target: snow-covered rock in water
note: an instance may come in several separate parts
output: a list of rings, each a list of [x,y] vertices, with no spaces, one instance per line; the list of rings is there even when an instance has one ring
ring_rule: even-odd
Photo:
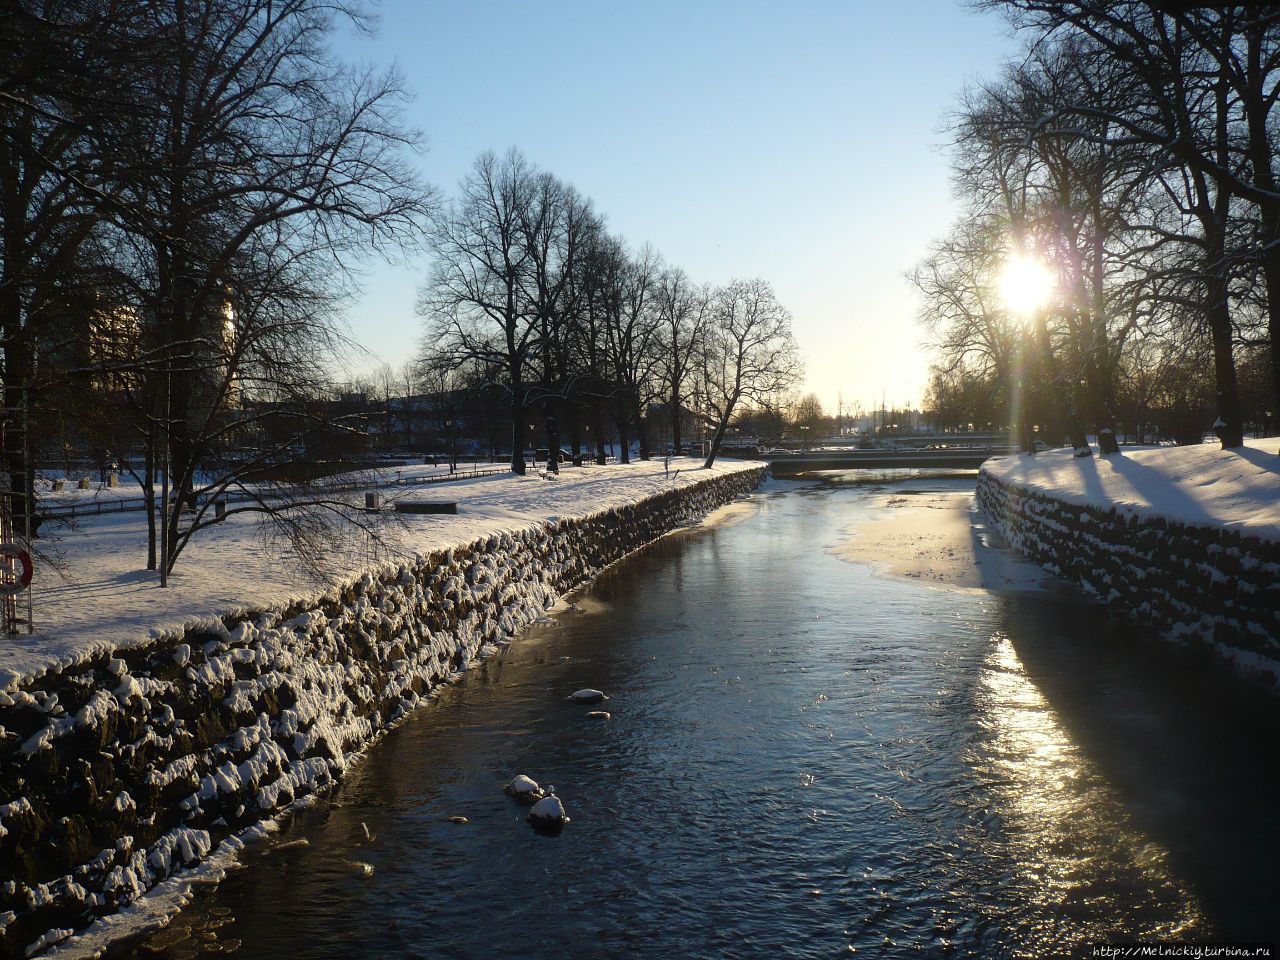
[[[559,798],[553,795],[549,795],[537,801],[530,810],[528,817],[529,822],[536,827],[547,828],[554,828],[570,822],[563,805]]]
[[[544,792],[534,780],[524,775],[517,775],[504,788],[504,793],[513,798],[525,804],[533,804],[541,800],[544,796]]]
[[[583,704],[592,704],[601,702],[609,698],[602,691],[591,688],[586,688],[576,691],[568,697],[566,699],[572,702]]]
[[[609,712],[600,710],[594,710],[588,712],[585,716],[590,719],[594,719],[607,720],[611,719],[611,715]]]

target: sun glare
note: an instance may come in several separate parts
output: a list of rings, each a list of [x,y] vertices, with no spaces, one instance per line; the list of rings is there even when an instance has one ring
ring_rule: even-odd
[[[1013,312],[1023,315],[1030,315],[1047,304],[1053,293],[1055,282],[1052,272],[1041,260],[1027,254],[1011,254],[1006,260],[1002,268],[999,280],[1000,295],[1006,307]]]

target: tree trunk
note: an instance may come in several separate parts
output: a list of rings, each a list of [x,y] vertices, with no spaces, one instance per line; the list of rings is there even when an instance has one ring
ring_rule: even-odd
[[[1015,361],[1014,370],[1016,393],[1016,403],[1011,402],[1010,407],[1011,421],[1016,410],[1017,420],[1010,424],[1011,432],[1016,432],[1019,450],[1023,453],[1035,454],[1035,440],[1032,428],[1032,413],[1031,409],[1033,396],[1030,349],[1023,339],[1023,348]]]
[[[620,449],[619,459],[622,464],[630,464],[630,440],[627,417],[623,405],[619,404],[617,410],[617,425]]]
[[[705,459],[704,468],[711,468],[718,455],[721,445],[729,423],[729,416],[725,415],[718,423],[712,439],[707,458]]]
[[[559,422],[556,411],[556,397],[548,396],[544,402],[544,410],[545,428],[548,452],[546,468],[551,473],[559,474],[559,453],[560,439]]]
[[[673,388],[670,396],[672,432],[672,447],[674,455],[682,455],[681,413],[680,392],[678,382],[673,382]]]
[[[155,440],[154,433],[148,433],[144,458],[143,493],[148,529],[147,570],[157,570],[157,527],[156,504],[154,484],[155,466]]]
[[[580,408],[575,404],[570,406],[571,416],[569,417],[570,449],[575,466],[580,464],[583,456],[582,445],[582,429]]]
[[[4,263],[0,278],[0,328],[3,336],[3,397],[5,410],[0,414],[4,422],[4,459],[9,479],[11,527],[15,535],[26,536],[29,523],[32,535],[36,533],[34,479],[26,457],[26,438],[27,418],[23,412],[29,401],[28,388],[32,378],[32,354],[27,336],[22,295],[24,263],[21,232],[26,229],[25,218],[12,219],[11,213],[25,206],[14,197],[6,197],[4,207]]]
[[[1089,365],[1089,386],[1094,406],[1093,419],[1101,454],[1106,455],[1117,455],[1120,451],[1116,440],[1115,393],[1113,366],[1108,359],[1104,361],[1105,367],[1094,357]]]
[[[1224,66],[1217,92],[1219,116],[1225,118],[1219,122],[1216,160],[1224,167],[1230,166],[1225,116],[1228,86],[1233,86],[1240,99],[1248,135],[1246,154],[1251,161],[1254,184],[1265,193],[1265,197],[1256,200],[1260,224],[1258,240],[1261,265],[1266,287],[1271,396],[1269,404],[1273,412],[1280,416],[1280,200],[1276,199],[1277,182],[1273,165],[1275,153],[1268,71],[1264,65],[1272,26],[1267,25],[1268,16],[1260,15],[1245,27],[1246,40],[1244,61],[1247,65],[1243,83],[1231,83]],[[1231,429],[1233,420],[1219,413]],[[1229,379],[1235,384],[1233,364]],[[1223,436],[1223,447],[1228,448],[1227,437]],[[1233,399],[1238,413],[1238,396]],[[1214,339],[1217,344],[1218,332],[1215,327]],[[1215,375],[1218,367],[1215,348]],[[1224,203],[1222,221],[1226,221]],[[1234,424],[1243,426],[1238,417]]]
[[[1267,204],[1261,208],[1262,232],[1264,239],[1261,261],[1267,292],[1267,326],[1269,341],[1270,377],[1271,393],[1269,403],[1270,409],[1280,416],[1280,204]]]
[[[1243,446],[1243,430],[1236,372],[1233,356],[1232,333],[1225,277],[1213,276],[1206,283],[1206,311],[1212,337],[1214,357],[1214,370],[1218,418],[1213,427],[1219,437],[1224,450]]]
[[[647,424],[642,412],[638,393],[634,393],[632,400],[632,407],[638,442],[640,460],[647,461],[651,459],[651,451],[649,443]]]
[[[512,427],[512,439],[511,468],[513,473],[523,475],[527,472],[523,454],[525,443],[524,408],[522,400],[523,388],[521,380],[518,374],[513,376],[511,385],[512,391],[511,407]]]
[[[593,428],[595,435],[596,452],[595,457],[597,465],[604,466],[607,462],[607,455],[605,445],[604,417],[601,402],[597,399],[592,405]]]
[[[1053,350],[1046,317],[1042,313],[1037,316],[1036,327],[1040,357],[1040,396],[1046,407],[1054,400],[1053,406],[1061,406],[1067,434],[1078,456],[1088,456],[1091,452],[1085,432],[1080,422],[1078,411],[1079,404],[1076,385],[1072,384],[1064,389],[1061,376]]]

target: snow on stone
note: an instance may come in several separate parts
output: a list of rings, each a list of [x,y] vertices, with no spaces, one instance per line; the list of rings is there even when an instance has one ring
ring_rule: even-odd
[[[262,540],[255,517],[237,514],[197,535],[178,563],[168,589],[159,589],[155,572],[142,569],[146,553],[145,513],[122,513],[82,519],[78,531],[50,523],[40,548],[60,556],[62,569],[54,571],[38,560],[33,593],[36,634],[11,637],[0,649],[0,690],[11,690],[19,680],[63,669],[91,656],[135,647],[153,637],[176,636],[186,629],[224,630],[220,617],[276,608],[320,597],[330,586],[358,579],[362,571],[412,561],[415,557],[493,536],[507,537],[530,530],[560,526],[566,519],[587,517],[720,476],[760,467],[760,463],[724,461],[707,470],[694,458],[675,458],[669,474],[660,460],[602,467],[566,468],[554,485],[532,472],[524,476],[507,474],[419,487],[383,486],[385,500],[457,500],[459,514],[388,518],[381,531],[389,551],[380,563],[370,560],[371,546],[362,532],[336,545],[323,583],[317,583],[290,560],[284,547]],[[428,465],[396,471],[406,478],[441,471]],[[460,580],[445,597],[455,603],[465,586]],[[179,647],[175,654],[181,663],[191,652]]]
[[[983,465],[976,497],[991,521],[1018,551],[1099,599],[1128,613],[1173,640],[1203,644],[1232,663],[1242,672],[1280,691],[1280,461],[1273,439],[1228,452],[1205,446],[1138,451],[1087,462],[1064,460],[1061,455],[1010,458]]]
[[[568,696],[566,699],[573,702],[583,704],[593,704],[601,702],[609,698],[602,691],[591,688],[585,688],[576,691]]]
[[[1160,515],[1192,526],[1222,526],[1267,539],[1280,540],[1280,439],[1249,440],[1244,448],[1221,450],[1216,444],[1127,450],[1118,455],[1076,459],[1068,449],[988,460],[981,468],[1003,483],[1041,493],[1072,504],[1144,515]]]
[[[571,822],[559,797],[550,795],[538,800],[531,808],[528,815],[529,822],[542,826],[553,826]]]
[[[543,792],[537,783],[531,778],[522,774],[516,776],[504,787],[504,791],[507,795],[517,799],[530,801],[542,797]]]

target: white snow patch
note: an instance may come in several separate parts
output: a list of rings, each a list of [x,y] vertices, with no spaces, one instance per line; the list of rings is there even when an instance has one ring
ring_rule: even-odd
[[[1068,449],[987,460],[981,469],[1003,484],[1021,488],[1073,504],[1148,516],[1155,514],[1195,526],[1222,526],[1258,537],[1280,540],[1280,440],[1251,440],[1242,448],[1224,451],[1212,444],[1127,450],[1120,456],[1076,459]]]

